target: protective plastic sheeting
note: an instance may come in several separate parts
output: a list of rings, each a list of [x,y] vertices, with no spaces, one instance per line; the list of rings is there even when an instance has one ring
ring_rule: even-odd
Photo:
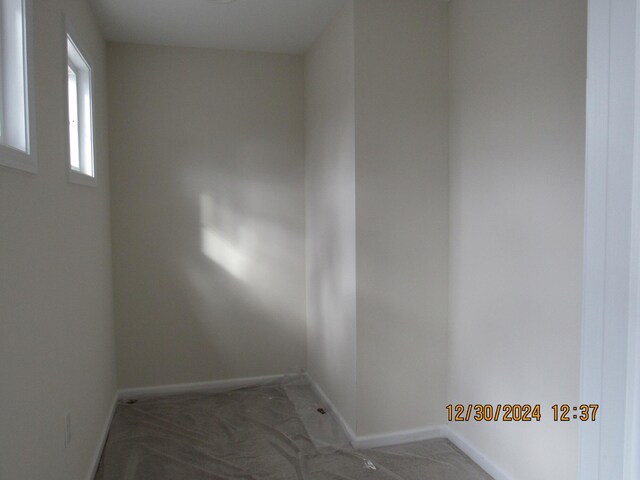
[[[282,385],[298,416],[302,422],[309,437],[319,451],[325,453],[329,453],[333,451],[351,447],[348,437],[327,407],[321,404],[307,380],[303,377],[287,379]]]
[[[290,480],[388,480],[487,480],[491,478],[446,440],[440,439],[381,449],[358,451],[349,446],[346,438],[332,418],[317,411],[324,406],[312,397],[308,386],[296,382],[283,385],[264,386],[216,394],[183,395],[141,400],[133,404],[120,403],[116,412],[96,480],[211,480],[215,479]]]

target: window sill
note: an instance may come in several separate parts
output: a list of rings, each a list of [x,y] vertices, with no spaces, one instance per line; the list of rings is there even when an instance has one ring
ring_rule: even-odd
[[[75,184],[88,187],[97,187],[97,182],[96,178],[86,174],[73,170],[69,170],[68,179],[69,183]]]
[[[37,160],[33,153],[29,154],[4,145],[0,145],[0,166],[11,168],[34,174],[36,174],[38,170]]]

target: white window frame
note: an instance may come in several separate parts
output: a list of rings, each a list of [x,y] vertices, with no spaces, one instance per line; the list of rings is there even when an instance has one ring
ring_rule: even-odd
[[[65,113],[66,165],[69,183],[91,187],[97,186],[94,141],[94,94],[92,68],[93,63],[87,53],[87,49],[83,48],[80,42],[80,38],[73,28],[68,19],[65,19],[64,44],[64,69]],[[71,163],[71,150],[69,124],[69,99],[68,76],[69,68],[73,69],[77,76],[78,94],[78,117],[79,135],[80,169],[73,169]]]
[[[38,170],[35,141],[34,102],[33,48],[32,31],[33,11],[32,0],[22,0],[22,40],[17,45],[14,37],[9,41],[3,37],[7,31],[1,13],[4,9],[4,0],[0,0],[0,26],[0,86],[0,166],[16,169],[35,174]],[[24,103],[13,105],[2,100],[6,98],[22,98]],[[11,56],[9,48],[21,49],[21,57]],[[10,129],[14,140],[5,139],[4,134]],[[21,68],[16,70],[15,63],[21,64]],[[16,117],[20,119],[18,124],[10,122],[16,122]]]

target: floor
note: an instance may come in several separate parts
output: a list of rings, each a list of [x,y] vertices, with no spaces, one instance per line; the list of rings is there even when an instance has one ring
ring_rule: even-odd
[[[393,447],[358,451],[350,447],[343,433],[330,414],[317,410],[323,407],[307,384],[296,381],[214,394],[194,394],[148,399],[122,401],[118,406],[95,480],[210,480],[214,479],[293,480],[348,480],[371,479],[415,480],[492,480],[489,476],[446,439],[437,439]]]

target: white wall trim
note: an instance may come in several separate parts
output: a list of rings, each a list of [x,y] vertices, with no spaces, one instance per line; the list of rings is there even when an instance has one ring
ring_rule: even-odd
[[[634,150],[632,213],[631,250],[630,304],[629,309],[630,313],[628,367],[627,390],[627,412],[625,440],[625,447],[630,454],[625,457],[624,479],[640,479],[640,331],[640,131],[635,127]],[[635,126],[640,125],[640,0],[636,0],[635,77]]]
[[[138,398],[187,393],[214,393],[228,391],[236,389],[277,383],[285,379],[285,374],[262,376],[221,380],[202,382],[167,385],[145,387],[121,389],[118,393],[120,399]]]
[[[397,445],[414,442],[446,437],[446,427],[442,426],[432,426],[420,428],[370,435],[356,436],[355,442],[351,442],[356,449],[366,449]]]
[[[631,458],[638,455],[633,450],[634,433],[630,429],[633,422],[633,364],[630,358],[636,345],[631,344],[638,315],[633,313],[633,259],[637,254],[637,237],[632,243],[632,222],[640,213],[632,201],[634,165],[637,173],[638,153],[635,131],[638,119],[637,86],[639,73],[637,61],[639,20],[638,15],[638,0],[589,0],[588,50],[587,117],[584,278],[582,338],[581,386],[580,403],[600,403],[599,421],[580,424],[580,454],[578,479],[583,480],[615,479],[637,480]]]
[[[439,438],[446,438],[496,480],[514,480],[514,479],[470,442],[447,425],[435,426],[371,435],[357,436],[333,403],[311,376],[307,372],[306,377],[314,391],[340,424],[346,433],[353,447],[357,449],[368,449],[395,445]]]
[[[438,438],[442,438],[446,436],[445,426],[432,426],[406,430],[369,435],[357,435],[330,399],[313,378],[307,373],[305,375],[314,391],[339,423],[345,432],[352,446],[356,449],[365,449],[396,445],[413,442]]]
[[[515,480],[471,443],[447,425],[435,426],[364,436],[357,436],[333,403],[316,382],[307,373],[305,375],[313,390],[334,416],[343,428],[354,448],[359,449],[367,449],[440,438],[446,438],[462,451],[496,480]],[[190,383],[136,388],[121,389],[116,392],[99,438],[86,480],[93,480],[97,470],[108,435],[118,401],[131,398],[146,398],[156,396],[186,393],[214,393],[255,386],[276,384],[285,380],[288,375],[281,374],[275,375]]]
[[[446,437],[450,441],[478,465],[487,473],[492,476],[496,480],[514,480],[514,478],[508,474],[500,467],[483,453],[475,446],[461,435],[449,426],[444,426],[443,429],[445,433]]]
[[[118,402],[120,400],[131,398],[144,398],[165,395],[185,393],[194,393],[198,392],[207,393],[223,392],[241,388],[277,383],[285,379],[285,374],[277,375],[232,379],[215,381],[159,386],[123,389],[118,390],[115,394],[100,435],[97,447],[92,459],[86,480],[93,480],[97,470],[108,435]]]
[[[351,444],[355,446],[357,439],[356,435],[354,431],[330,399],[313,378],[306,372],[305,376],[309,382],[313,390],[320,399],[330,411],[335,418],[339,423],[345,432]]]
[[[102,430],[99,437],[97,446],[91,461],[90,467],[85,480],[93,480],[97,471],[102,454],[109,432],[110,428],[116,409],[119,396],[118,397],[118,392],[116,392],[111,403],[111,406],[106,417]]]

